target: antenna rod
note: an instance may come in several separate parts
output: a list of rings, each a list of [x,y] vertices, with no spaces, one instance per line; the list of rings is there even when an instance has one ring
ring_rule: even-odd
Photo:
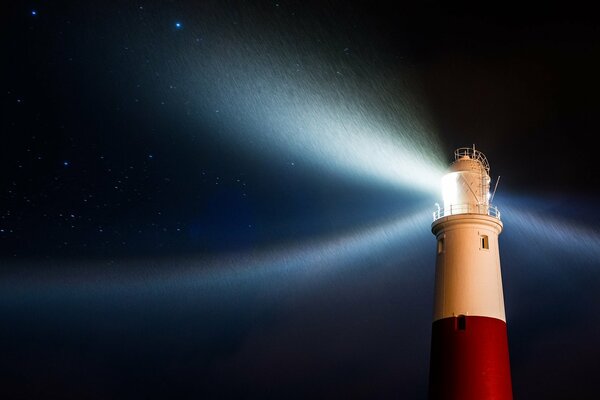
[[[498,176],[494,189],[494,190],[490,199],[489,202],[490,203],[492,202],[498,186],[500,178],[500,176]]]

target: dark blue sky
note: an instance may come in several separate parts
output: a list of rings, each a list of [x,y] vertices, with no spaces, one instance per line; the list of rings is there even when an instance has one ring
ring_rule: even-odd
[[[111,5],[80,2],[24,2],[2,6],[3,100],[0,210],[0,396],[8,398],[426,398],[435,254],[429,216],[439,198],[430,177],[449,161],[454,148],[474,144],[489,157],[493,177],[502,176],[494,202],[501,209],[505,228],[500,241],[515,398],[595,399],[600,319],[600,245],[597,152],[591,143],[597,133],[599,38],[597,23],[584,9],[531,9],[506,5],[485,9],[470,5],[363,5],[350,2],[123,2]]]

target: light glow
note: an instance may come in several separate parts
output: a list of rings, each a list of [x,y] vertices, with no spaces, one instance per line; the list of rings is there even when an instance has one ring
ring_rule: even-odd
[[[503,206],[506,223],[515,231],[515,235],[526,237],[529,248],[542,248],[547,247],[553,250],[567,253],[584,259],[596,261],[600,259],[600,233],[596,230],[573,221],[563,220],[540,212],[523,205],[515,206],[511,204]],[[540,252],[534,252],[530,254],[540,257]],[[535,242],[535,246],[530,245]]]
[[[442,194],[444,205],[444,210],[449,210],[452,205],[456,205],[458,201],[458,179],[459,173],[457,172],[446,173],[442,179]]]
[[[177,290],[204,285],[263,282],[278,276],[296,285],[301,282],[319,284],[324,277],[354,268],[363,268],[367,265],[362,262],[366,257],[381,256],[387,252],[393,254],[396,261],[419,249],[423,242],[419,235],[426,237],[429,223],[429,211],[420,208],[416,211],[403,212],[381,223],[373,224],[338,235],[293,244],[276,249],[225,254],[211,258],[203,257],[159,260],[122,261],[128,265],[126,269],[118,262],[110,265],[102,264],[96,268],[88,264],[86,268],[80,268],[81,263],[73,262],[70,266],[66,264],[42,276],[33,269],[16,268],[13,276],[7,272],[0,283],[0,294],[18,293],[22,290],[30,291],[32,286],[36,288],[35,292],[42,290],[89,296],[94,293],[106,297],[106,290],[146,292]]]
[[[417,94],[408,87],[409,71],[392,70],[371,60],[362,63],[343,54],[341,60],[310,53],[303,54],[300,63],[296,39],[276,36],[270,41],[268,35],[257,41],[244,30],[222,38],[214,31],[214,42],[203,42],[201,52],[186,52],[183,59],[173,66],[173,80],[181,80],[173,85],[188,93],[189,101],[185,107],[200,115],[203,124],[209,119],[221,139],[225,139],[238,148],[273,159],[294,160],[296,164],[342,175],[348,178],[434,194],[439,191],[439,181],[446,167],[434,130]],[[208,32],[197,32],[196,37],[206,36]]]

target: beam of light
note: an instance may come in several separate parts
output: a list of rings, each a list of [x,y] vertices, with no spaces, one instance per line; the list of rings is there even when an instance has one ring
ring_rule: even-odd
[[[551,252],[566,253],[571,257],[588,262],[596,263],[600,258],[600,232],[577,222],[556,216],[551,212],[541,210],[536,206],[532,207],[521,201],[512,201],[502,207],[505,227],[514,232],[511,236],[520,239],[516,241],[528,247],[528,251],[522,252],[537,257],[546,257]],[[576,264],[565,265],[567,268]]]
[[[366,90],[378,91],[378,87],[360,88],[359,82],[353,82],[349,87],[323,83],[321,87],[315,87],[319,77],[311,76],[306,78],[280,79],[276,68],[264,66],[255,66],[247,70],[234,70],[229,72],[237,79],[213,89],[221,94],[220,105],[220,117],[224,119],[234,117],[232,130],[235,134],[250,135],[253,143],[247,143],[248,136],[239,138],[241,143],[249,144],[262,150],[275,151],[351,177],[379,181],[396,186],[413,188],[430,192],[437,191],[444,167],[434,147],[419,143],[418,137],[422,134],[416,116],[407,115],[408,109],[384,110],[399,105],[365,105],[362,100]],[[393,102],[393,95],[379,87],[382,98],[378,103]],[[390,111],[387,119],[381,115],[385,111]]]
[[[240,97],[229,101],[231,113],[238,113],[241,124],[235,128],[235,132],[252,131],[254,139],[264,143],[266,148],[270,145],[293,159],[299,158],[313,164],[353,178],[378,181],[395,186],[412,188],[429,192],[437,191],[443,170],[442,164],[436,160],[436,152],[410,139],[410,134],[418,134],[405,124],[377,121],[368,112],[352,101],[352,93],[342,96],[345,100],[338,99],[336,94],[327,100],[315,99],[299,84],[294,90],[298,95],[290,96],[280,89],[286,86],[273,82],[268,90],[257,91],[252,88],[256,80],[249,77],[247,81],[253,84],[246,88],[239,86],[232,91],[239,93],[246,92]]]
[[[393,253],[394,262],[398,262],[398,268],[402,268],[400,263],[406,255],[418,248],[418,242],[423,242],[415,233],[428,231],[430,217],[429,210],[421,210],[408,214],[404,213],[388,220],[387,222],[366,227],[345,234],[271,250],[225,255],[209,259],[185,259],[161,261],[153,260],[127,262],[127,268],[123,268],[122,261],[110,266],[104,264],[95,266],[87,264],[84,268],[76,262],[73,266],[41,271],[31,268],[16,268],[9,274],[5,272],[0,284],[1,291],[6,295],[31,292],[31,286],[37,287],[36,294],[46,290],[81,296],[99,295],[104,297],[109,292],[143,293],[172,292],[187,288],[196,289],[201,287],[263,284],[274,279],[284,285],[295,286],[302,282],[309,284],[319,283],[325,277],[353,268],[371,266],[367,259]]]
[[[384,223],[376,224],[352,231],[344,234],[300,244],[286,248],[268,251],[258,255],[231,257],[228,268],[230,276],[244,279],[243,274],[260,275],[272,274],[273,272],[282,273],[286,276],[296,275],[311,279],[338,272],[343,269],[345,273],[350,268],[362,265],[365,259],[372,256],[381,256],[392,251],[396,254],[395,259],[399,260],[415,246],[419,240],[417,233],[421,231],[427,231],[430,223],[430,215],[429,210],[424,211],[420,210],[409,214],[403,213],[392,218]],[[216,272],[221,278],[222,270],[211,267],[210,272]],[[240,260],[246,260],[241,263],[244,267],[240,269]]]
[[[170,86],[176,86],[185,99],[185,112],[189,115],[196,115],[204,130],[208,119],[214,131],[232,145],[262,158],[282,158],[296,165],[302,164],[354,179],[378,182],[400,188],[436,193],[446,165],[432,125],[414,86],[417,79],[406,67],[403,71],[397,65],[392,69],[369,54],[356,55],[346,47],[336,48],[334,44],[305,43],[307,35],[317,35],[319,40],[327,41],[327,27],[316,27],[317,33],[290,29],[272,32],[261,32],[254,26],[249,30],[233,26],[209,26],[201,29],[188,22],[187,30],[202,44],[184,45],[176,50],[167,68]]]

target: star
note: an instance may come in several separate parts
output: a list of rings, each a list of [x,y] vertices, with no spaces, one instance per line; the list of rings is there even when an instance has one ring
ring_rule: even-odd
[[[32,16],[36,16],[37,15],[37,11],[36,10],[32,10],[31,13]]]
[[[179,22],[175,22],[175,28],[179,30],[180,29],[182,29],[182,24]]]

